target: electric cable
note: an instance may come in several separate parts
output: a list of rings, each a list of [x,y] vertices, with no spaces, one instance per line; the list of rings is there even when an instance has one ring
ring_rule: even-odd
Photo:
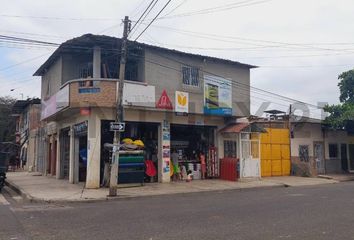
[[[171,1],[172,0],[168,0],[168,1],[158,13],[150,22],[142,32],[136,37],[134,41],[137,41],[142,34],[146,31],[157,18],[162,12],[169,4]]]

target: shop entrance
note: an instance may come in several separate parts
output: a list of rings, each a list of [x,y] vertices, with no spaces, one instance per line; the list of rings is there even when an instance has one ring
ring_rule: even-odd
[[[199,179],[203,178],[203,171],[206,178],[212,178],[219,177],[219,163],[216,152],[215,143],[215,131],[216,127],[206,126],[183,125],[171,124],[170,128],[171,140],[171,167],[175,171],[181,171],[181,177],[184,181],[185,175],[184,177],[185,171],[192,173],[193,179]],[[204,165],[202,158],[205,158]],[[178,162],[176,159],[178,155]]]
[[[138,140],[142,141],[144,145],[143,150],[143,159],[138,156],[132,159],[132,154],[129,154],[129,149],[124,151],[126,155],[122,154],[120,160],[119,183],[140,183],[141,179],[145,182],[158,182],[158,129],[159,123],[131,122],[126,122],[125,130],[121,136],[121,140],[128,139],[133,141],[131,148],[134,148],[134,141]],[[105,165],[111,161],[112,153],[110,148],[106,148],[103,146],[107,143],[111,144],[113,141],[114,133],[110,129],[110,123],[114,121],[102,120],[101,125],[101,146],[102,144],[101,153],[101,184],[105,185]],[[154,174],[147,174],[150,167],[154,168]],[[142,162],[142,170],[140,167]]]
[[[57,158],[56,160],[57,146],[57,142],[55,134],[53,137],[53,140],[49,142],[48,149],[48,165],[47,172],[53,176],[57,175],[56,174],[56,164]]]
[[[78,138],[79,146],[79,182],[86,182],[87,168],[87,133],[86,135],[82,135]]]
[[[87,163],[88,143],[87,145],[88,137],[88,122],[86,121],[81,123],[80,123],[73,126],[75,137],[75,165],[77,166],[75,171],[76,178],[75,176],[76,181],[82,182],[86,182],[87,168]]]
[[[69,137],[70,128],[65,128],[60,131],[60,137],[59,135],[60,141],[60,178],[64,179],[68,179],[69,177],[69,171],[70,151],[70,135]]]

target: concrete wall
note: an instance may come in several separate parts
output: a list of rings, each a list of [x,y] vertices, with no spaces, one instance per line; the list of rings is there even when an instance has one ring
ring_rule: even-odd
[[[40,126],[41,109],[41,105],[39,104],[32,104],[31,106],[30,104],[29,115],[29,130],[34,130],[39,128]]]
[[[59,57],[42,77],[41,90],[41,98],[42,100],[46,100],[60,90],[60,88],[62,80],[62,62],[63,64],[62,59],[63,58]]]
[[[206,59],[182,55],[182,54],[165,53],[155,50],[153,51],[148,48],[145,52],[145,81],[150,85],[156,86],[156,99],[159,99],[163,90],[166,90],[173,104],[174,104],[175,91],[182,91],[189,92],[190,102],[189,108],[191,113],[192,112],[203,114],[204,96],[203,88],[204,84],[203,79],[203,71],[212,73],[230,79],[234,82],[232,90],[233,115],[238,116],[249,116],[250,110],[250,93],[249,89],[250,79],[250,72],[248,68],[243,67],[239,67],[235,65],[217,62]],[[178,63],[182,62],[189,66],[198,67],[201,71],[199,72],[200,80],[200,87],[196,87],[186,86],[182,84],[182,64]],[[246,84],[239,87],[235,87],[235,82]],[[175,59],[179,62],[172,60],[170,59]]]
[[[308,145],[309,147],[309,157],[313,157],[313,143],[317,141],[318,142],[323,142],[323,136],[320,124],[302,123],[298,124],[292,124],[293,128],[293,132],[294,138],[291,139],[291,156],[294,157],[299,157],[299,145]]]
[[[341,153],[340,144],[347,144],[349,140],[349,139],[346,132],[344,131],[332,131],[328,130],[330,131],[326,131],[325,138],[325,160],[326,158],[325,165],[326,173],[340,173],[342,172],[341,159]],[[329,155],[329,144],[337,144],[338,148],[338,157],[336,158],[330,158]]]
[[[335,173],[342,173],[341,158],[341,153],[340,144],[348,144],[350,139],[345,131],[336,131],[326,130],[324,134],[322,130],[321,124],[317,123],[292,123],[293,132],[294,138],[291,139],[291,152],[292,164],[294,164],[299,172],[298,174],[302,175],[302,174],[314,176],[318,174],[319,169],[314,158],[314,143],[322,143],[324,148],[324,165],[323,167],[326,174]],[[309,150],[309,162],[304,162],[300,161],[299,156],[299,145],[307,145]],[[329,144],[337,144],[338,148],[338,158],[329,158]]]

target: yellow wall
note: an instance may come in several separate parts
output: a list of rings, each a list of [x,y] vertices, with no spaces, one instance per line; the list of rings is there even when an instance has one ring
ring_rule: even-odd
[[[289,130],[287,129],[266,128],[267,133],[262,133],[261,136],[261,177],[272,176],[286,176],[290,175],[290,165],[291,167],[290,158],[290,147]]]

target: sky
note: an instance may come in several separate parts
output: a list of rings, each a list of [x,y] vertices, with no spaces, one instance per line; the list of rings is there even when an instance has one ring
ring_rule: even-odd
[[[338,75],[343,72],[352,69],[354,64],[354,16],[352,12],[354,1],[350,0],[323,0],[223,0],[216,1],[205,0],[171,0],[157,20],[139,37],[137,41],[188,52],[229,59],[258,66],[258,68],[251,70],[252,113],[256,113],[263,102],[272,102],[268,109],[286,110],[295,100],[317,105],[321,102],[335,104],[339,102]],[[58,43],[88,33],[122,37],[122,20],[126,14],[131,20],[136,21],[152,0],[107,0],[103,1],[91,0],[53,0],[49,1],[35,0],[31,1],[21,0],[2,0],[0,15],[0,35],[25,38]],[[56,48],[50,47],[40,47],[26,46],[4,42],[0,37],[0,96],[9,95],[16,98],[40,97],[40,78],[31,76]],[[142,24],[137,26],[128,39],[134,40],[169,0],[159,0]],[[320,110],[315,110],[315,106],[309,105],[313,117],[319,117]],[[285,96],[293,100],[285,99],[277,95]]]

